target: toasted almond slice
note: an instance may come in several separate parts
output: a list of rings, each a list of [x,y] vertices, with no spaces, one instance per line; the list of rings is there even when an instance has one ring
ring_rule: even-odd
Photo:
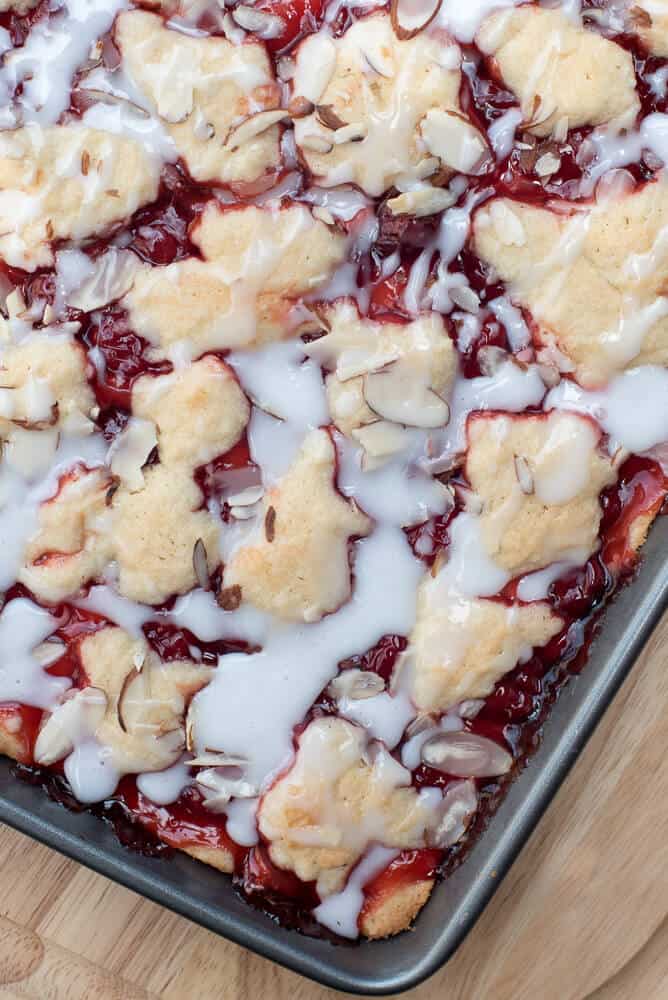
[[[441,0],[392,0],[390,8],[390,16],[395,33],[399,39],[404,40],[409,39],[428,26],[438,13],[441,5]]]
[[[427,386],[411,370],[405,370],[401,364],[395,363],[382,371],[366,375],[363,382],[363,391],[365,399],[370,408],[381,417],[389,421],[414,427],[429,428],[444,426],[450,420],[450,409],[448,403]]]
[[[271,110],[261,111],[245,119],[242,123],[231,130],[225,141],[224,146],[234,151],[240,147],[287,117],[286,109]]]
[[[301,118],[306,117],[314,112],[315,106],[311,101],[301,96],[297,96],[290,101],[288,105],[288,113],[293,118]]]
[[[320,104],[315,107],[316,116],[321,124],[326,128],[333,130],[337,130],[345,127],[349,124],[339,117],[331,104]]]

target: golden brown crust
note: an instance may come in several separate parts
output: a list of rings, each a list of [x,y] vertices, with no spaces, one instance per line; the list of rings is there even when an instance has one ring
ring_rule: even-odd
[[[230,851],[223,847],[211,847],[193,844],[184,846],[179,849],[185,853],[197,860],[227,874],[233,873],[234,869],[234,860]]]
[[[198,181],[251,182],[267,171],[277,169],[280,163],[279,128],[276,123],[237,145],[230,141],[231,127],[251,114],[277,108],[280,94],[266,50],[261,43],[250,39],[239,47],[220,37],[192,37],[165,27],[162,18],[153,14],[134,10],[121,14],[116,24],[115,37],[122,54],[124,67],[165,125],[192,176]],[[178,65],[178,86],[175,81],[175,69]]]
[[[637,188],[633,193],[605,200],[588,209],[565,202],[560,213],[509,199],[496,199],[485,204],[474,216],[474,246],[477,253],[508,285],[512,297],[531,312],[539,344],[559,346],[581,386],[598,387],[625,369],[639,364],[668,364],[668,323],[663,295],[668,273],[668,255],[663,234],[668,224],[668,184],[661,179]]]
[[[293,203],[287,208],[272,210],[249,206],[242,209],[222,210],[216,201],[209,203],[191,232],[192,242],[201,250],[204,260],[191,258],[163,267],[148,267],[137,274],[133,289],[124,299],[134,330],[150,341],[160,355],[179,342],[187,341],[194,357],[211,350],[257,347],[294,334],[297,321],[290,316],[295,301],[326,282],[345,255],[347,239],[314,217],[305,206]],[[263,245],[263,254],[256,253],[257,245]]]
[[[11,711],[5,707],[0,717],[0,754],[22,763],[31,763],[31,751],[30,742],[24,727],[23,719],[19,710]]]
[[[499,11],[486,19],[476,37],[481,50],[493,58],[505,83],[520,99],[524,120],[529,130],[538,136],[549,136],[557,123],[565,119],[569,128],[585,125],[598,125],[613,121],[631,127],[640,108],[635,86],[635,75],[631,55],[615,43],[572,22],[563,12],[526,4],[513,10]]]
[[[53,263],[52,241],[86,238],[129,216],[141,205],[155,198],[158,190],[159,168],[142,146],[132,139],[74,124],[43,127],[33,124],[12,132],[3,132],[0,137],[0,189],[4,193],[0,215],[0,253],[8,263],[30,270]],[[73,165],[67,170],[54,170],[54,164],[60,160]],[[16,204],[30,205],[30,211],[16,212]]]
[[[435,879],[427,879],[399,886],[378,896],[368,895],[361,912],[358,923],[361,933],[370,939],[380,939],[396,935],[407,929],[427,902],[435,885]]]

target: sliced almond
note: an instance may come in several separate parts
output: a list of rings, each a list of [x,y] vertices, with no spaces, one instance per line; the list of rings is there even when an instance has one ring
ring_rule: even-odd
[[[441,6],[441,0],[392,0],[390,7],[390,16],[395,33],[399,39],[404,40],[409,39],[428,26],[436,16]]]
[[[343,670],[330,684],[328,690],[335,699],[346,698],[352,700],[365,700],[376,696],[385,690],[385,684],[381,676],[371,671],[364,671],[356,669]]]
[[[558,171],[561,165],[561,159],[553,153],[547,152],[537,159],[534,169],[536,174],[540,177],[546,177],[550,176]]]
[[[36,763],[47,766],[52,764],[70,754],[76,743],[93,736],[105,715],[107,704],[106,694],[98,688],[88,687],[78,691],[57,707],[47,719],[40,730],[35,744],[34,755]]]
[[[395,455],[403,450],[410,441],[410,436],[406,429],[394,423],[381,420],[353,430],[352,435],[364,449],[364,455],[362,465],[363,471],[370,471],[380,467]]]
[[[455,286],[449,290],[449,296],[453,303],[461,309],[474,315],[478,313],[480,308],[480,301],[478,296],[469,285],[463,285],[459,286]]]
[[[239,5],[231,11],[232,17],[237,24],[245,30],[253,33],[263,39],[271,39],[279,36],[285,30],[285,21],[277,15],[246,5]]]
[[[70,293],[67,299],[67,306],[89,313],[123,297],[133,286],[137,272],[141,267],[141,263],[133,252],[111,248],[93,262],[94,271],[77,289]]]
[[[452,206],[456,199],[449,190],[430,186],[406,192],[388,200],[387,207],[394,215],[410,214],[418,218],[438,213]]]
[[[474,781],[468,780],[448,785],[437,814],[438,819],[434,827],[428,831],[427,837],[428,843],[432,846],[444,849],[458,842],[465,834],[478,807],[478,799]]]
[[[336,47],[331,37],[324,30],[307,37],[299,46],[295,71],[293,79],[293,95],[306,98],[314,104],[318,104],[329,84],[333,75],[336,64]]]
[[[427,112],[420,125],[421,134],[429,152],[438,157],[442,162],[455,171],[467,174],[478,172],[489,154],[488,146],[481,134],[469,120],[462,115],[444,109],[434,108]]]
[[[541,125],[553,116],[557,110],[557,103],[553,100],[549,100],[539,95],[535,95],[530,113],[527,119],[521,124],[521,128],[530,131],[531,129]]]
[[[331,104],[320,104],[315,107],[315,113],[320,123],[326,128],[333,130],[341,129],[349,124],[339,117]]]
[[[232,798],[254,798],[258,793],[258,787],[242,779],[226,777],[214,768],[209,768],[198,773],[195,780],[205,794],[205,806],[213,811],[222,811]]]
[[[198,538],[195,543],[193,549],[193,555],[192,559],[195,576],[199,585],[203,590],[207,591],[211,589],[208,565],[208,558],[206,548],[202,539]]]
[[[421,753],[423,761],[430,766],[449,774],[465,778],[495,777],[506,773],[512,768],[513,759],[510,753],[494,741],[466,730],[455,732],[442,733],[429,739],[423,746]]]
[[[315,105],[310,100],[299,96],[292,99],[288,105],[288,112],[291,118],[301,118],[306,117],[313,113],[315,109]]]
[[[287,116],[285,109],[262,111],[248,117],[242,123],[231,130],[223,145],[233,151],[256,137],[275,125]]]
[[[502,201],[497,199],[492,202],[489,208],[489,217],[499,239],[505,246],[526,246],[527,239],[523,224],[519,217]]]
[[[187,766],[216,767],[226,768],[237,767],[245,767],[248,763],[247,758],[239,755],[229,754],[223,751],[211,750],[207,749],[192,759],[186,762]]]
[[[398,362],[382,371],[364,376],[363,391],[365,399],[370,408],[381,417],[389,421],[414,427],[429,428],[441,427],[448,423],[450,418],[450,409],[448,403],[427,386],[410,368],[406,369]]]
[[[152,421],[132,416],[126,426],[111,445],[108,455],[111,471],[130,492],[140,492],[145,484],[143,469],[151,453],[158,443],[155,425]]]
[[[514,464],[517,478],[522,492],[526,495],[532,495],[534,492],[534,480],[526,457],[516,455],[514,458]]]
[[[229,495],[226,499],[228,504],[232,507],[240,507],[251,506],[258,502],[264,494],[264,488],[260,485],[255,486],[251,486],[240,492]]]

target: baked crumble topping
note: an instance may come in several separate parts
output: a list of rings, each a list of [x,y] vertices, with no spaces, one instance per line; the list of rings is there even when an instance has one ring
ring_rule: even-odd
[[[0,3],[0,748],[45,785],[96,809],[116,807],[147,836],[234,876],[243,893],[284,918],[346,938],[388,936],[409,927],[441,875],[458,863],[538,739],[549,706],[583,657],[603,605],[638,566],[640,548],[668,493],[668,181],[668,15],[657,2],[372,1],[98,0],[37,3]]]

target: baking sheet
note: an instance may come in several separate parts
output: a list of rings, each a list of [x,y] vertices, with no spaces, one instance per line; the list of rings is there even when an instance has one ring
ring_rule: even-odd
[[[161,904],[250,949],[330,987],[367,995],[396,993],[413,987],[437,970],[450,957],[471,928],[532,831],[627,674],[668,602],[668,517],[659,518],[646,545],[639,577],[622,591],[608,609],[584,671],[566,686],[545,725],[542,745],[512,785],[507,796],[461,866],[435,891],[412,932],[387,941],[336,945],[282,928],[261,911],[253,909],[235,893],[230,879],[178,852],[168,862],[132,853],[121,846],[111,828],[88,813],[75,814],[51,801],[42,790],[17,780],[11,773],[12,761],[0,758],[0,820]]]

